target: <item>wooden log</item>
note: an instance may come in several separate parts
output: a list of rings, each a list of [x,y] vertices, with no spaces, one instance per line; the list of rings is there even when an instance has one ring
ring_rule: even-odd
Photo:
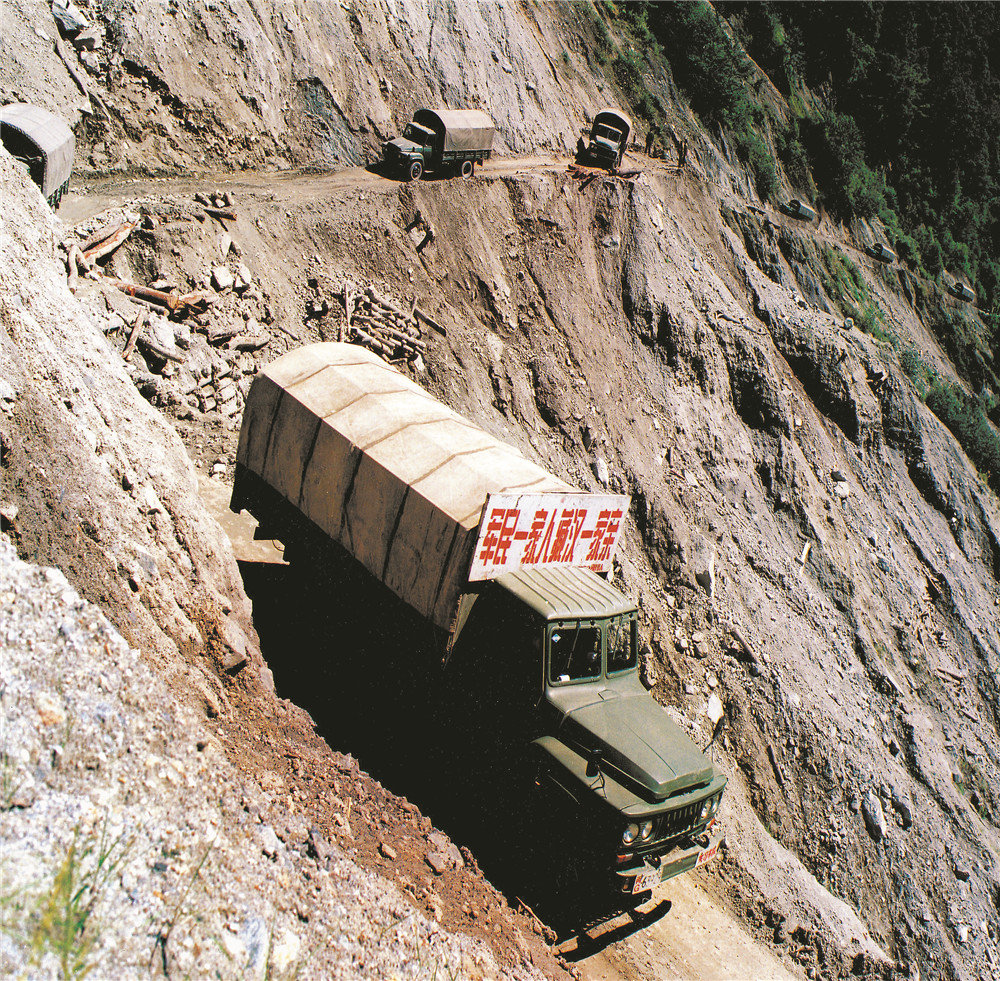
[[[148,318],[148,314],[145,309],[141,309],[131,329],[122,355],[124,360],[128,360],[135,346],[137,338]]]
[[[354,331],[356,337],[365,343],[373,347],[377,352],[385,354],[387,357],[392,355],[392,349],[386,344],[377,338],[355,326]]]
[[[84,252],[105,241],[121,227],[121,223],[108,223],[95,231],[79,245],[80,250]]]
[[[427,346],[426,342],[409,336],[392,328],[388,328],[386,332],[389,336],[420,351],[426,350]]]
[[[125,282],[110,276],[102,276],[101,279],[130,296],[147,301],[175,312],[181,304],[181,299],[174,295],[142,286]]]
[[[140,334],[137,338],[137,345],[160,359],[165,361],[182,362],[186,360],[186,353],[177,348],[169,349],[165,348],[158,344],[149,337]]]
[[[447,336],[447,332],[445,328],[439,324],[416,306],[414,306],[414,311],[419,320],[421,320],[426,323],[433,329],[443,336]]]
[[[216,297],[215,293],[211,291],[195,291],[190,293],[184,294],[176,298],[178,310],[204,312],[214,301]]]
[[[99,244],[83,252],[85,258],[92,261],[105,257],[113,252],[125,242],[135,227],[135,223],[125,222],[110,236]]]
[[[75,293],[78,286],[78,280],[79,272],[89,273],[92,267],[88,260],[85,258],[78,245],[72,243],[69,247],[67,256],[68,276],[68,286],[71,292]]]

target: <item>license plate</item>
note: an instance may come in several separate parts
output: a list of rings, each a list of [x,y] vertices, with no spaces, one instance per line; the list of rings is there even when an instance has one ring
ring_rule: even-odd
[[[711,845],[700,852],[696,861],[696,867],[700,867],[708,862],[716,856],[718,852],[720,842],[716,841]]]
[[[632,893],[635,894],[650,890],[660,883],[661,879],[661,869],[652,869],[636,876],[633,884]]]

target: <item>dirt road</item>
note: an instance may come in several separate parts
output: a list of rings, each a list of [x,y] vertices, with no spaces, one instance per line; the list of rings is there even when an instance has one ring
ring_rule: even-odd
[[[584,936],[579,945],[569,945],[565,952],[566,960],[575,961],[585,981],[633,981],[640,978],[669,981],[798,981],[802,974],[792,972],[778,956],[756,942],[744,925],[712,899],[698,881],[697,875],[680,876],[656,889],[647,921],[638,926],[629,918],[624,916],[603,928],[599,935]]]
[[[110,209],[122,207],[137,199],[151,196],[190,195],[210,187],[231,191],[239,198],[241,190],[259,196],[263,188],[270,192],[275,202],[310,197],[317,201],[349,188],[386,192],[403,182],[394,177],[384,176],[371,169],[357,167],[343,170],[313,174],[296,171],[261,173],[206,172],[179,178],[110,178],[92,181],[74,179],[70,190],[61,201],[57,215],[67,224],[73,225]],[[476,172],[495,177],[539,170],[565,170],[571,159],[548,157],[496,158],[479,167]],[[429,181],[461,178],[429,176],[423,179]]]

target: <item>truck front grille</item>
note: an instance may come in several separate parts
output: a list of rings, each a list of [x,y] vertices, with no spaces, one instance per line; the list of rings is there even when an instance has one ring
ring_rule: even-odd
[[[699,801],[684,806],[668,813],[661,819],[659,827],[656,831],[654,837],[658,840],[675,837],[689,831],[695,824],[699,816],[703,802]]]

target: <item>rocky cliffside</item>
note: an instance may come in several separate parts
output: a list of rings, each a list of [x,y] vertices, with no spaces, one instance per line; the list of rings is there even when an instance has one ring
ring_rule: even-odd
[[[9,12],[12,61],[0,66],[0,97],[36,100],[77,122],[80,202],[95,179],[236,163],[232,220],[195,222],[192,186],[100,189],[153,220],[110,260],[119,276],[223,291],[211,268],[247,266],[254,289],[222,294],[182,347],[249,379],[256,365],[291,345],[337,335],[343,283],[372,285],[404,306],[416,299],[447,333],[432,333],[418,379],[463,412],[580,487],[624,490],[634,502],[617,578],[642,603],[645,677],[655,694],[703,745],[711,737],[706,700],[718,694],[728,713],[715,756],[731,777],[723,820],[730,847],[714,879],[721,896],[815,977],[845,972],[976,978],[997,971],[1000,894],[997,704],[1000,663],[1000,507],[954,440],[918,397],[896,354],[911,344],[945,375],[951,366],[924,322],[931,303],[907,270],[883,267],[861,252],[878,230],[796,223],[754,197],[744,173],[663,88],[677,130],[691,135],[684,169],[632,153],[633,177],[580,180],[553,166],[489,166],[473,180],[399,185],[358,169],[350,177],[262,179],[259,169],[358,165],[423,102],[481,106],[492,112],[506,157],[565,150],[593,109],[623,99],[592,57],[596,13],[586,5],[252,4],[220,1],[205,5],[95,4],[86,10],[105,31],[84,82],[95,96],[77,119],[80,94],[38,30],[55,35],[47,6],[14,2]],[[253,771],[253,727],[264,724],[271,686],[229,546],[200,504],[175,430],[135,394],[134,379],[174,422],[196,462],[231,455],[237,415],[206,415],[184,372],[201,379],[191,352],[179,372],[155,357],[125,373],[114,303],[90,287],[73,297],[63,286],[56,243],[72,233],[21,201],[19,216],[4,232],[3,515],[22,557],[60,567],[84,597],[100,605],[180,697],[223,719],[230,756]],[[897,346],[848,325],[832,267],[849,261]],[[253,321],[272,338],[245,358],[212,326]],[[378,862],[378,829],[358,858]]]

